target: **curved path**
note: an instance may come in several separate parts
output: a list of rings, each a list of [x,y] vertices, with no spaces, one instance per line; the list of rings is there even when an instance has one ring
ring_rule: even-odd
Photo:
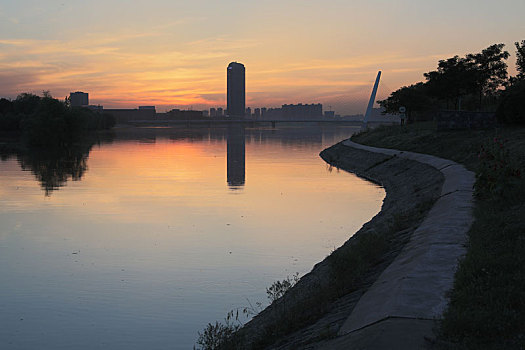
[[[333,345],[353,344],[358,348],[378,349],[383,348],[395,348],[397,344],[405,348],[418,348],[424,344],[424,337],[430,334],[435,320],[440,318],[448,303],[447,294],[453,287],[454,276],[459,260],[466,252],[467,233],[472,223],[473,194],[474,174],[459,164],[452,161],[428,155],[366,146],[347,140],[343,144],[347,146],[372,152],[393,155],[427,164],[439,170],[445,178],[440,197],[397,258],[384,271],[377,280],[361,298],[339,331],[339,341],[335,341]]]

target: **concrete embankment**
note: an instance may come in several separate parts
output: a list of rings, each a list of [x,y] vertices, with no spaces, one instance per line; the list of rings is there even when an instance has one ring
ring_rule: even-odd
[[[458,166],[450,162],[430,164],[415,156],[411,158],[397,151],[383,153],[378,150],[367,150],[348,143],[340,143],[323,151],[320,156],[333,166],[352,172],[382,185],[387,193],[380,212],[331,255],[318,264],[279,300],[259,314],[241,330],[240,336],[244,338],[244,347],[284,349],[299,348],[303,349],[358,348],[391,348],[392,343],[381,343],[405,332],[407,326],[416,333],[418,339],[396,339],[407,344],[415,341],[414,348],[422,344],[424,336],[431,336],[432,319],[439,315],[447,301],[441,295],[451,284],[456,261],[463,252],[464,235],[470,223],[463,225],[458,235],[462,237],[459,241],[455,238],[456,234],[446,229],[451,235],[440,236],[435,242],[422,223],[428,212],[436,211],[438,222],[429,222],[429,229],[438,226],[449,227],[462,226],[445,216],[440,216],[450,203],[445,199],[456,200],[455,195],[444,192],[460,193],[469,186],[467,182],[461,182],[462,187],[458,192],[453,181],[444,181],[446,177],[454,178]],[[341,270],[340,261],[351,261],[356,248],[370,236],[379,237],[385,248],[370,258],[369,264],[359,264],[359,272]],[[438,254],[439,260],[436,265],[445,264],[446,282],[433,281],[426,287],[420,287],[430,281],[418,279],[434,268],[418,270],[412,276],[411,271],[404,273],[403,266],[431,266],[433,254],[442,251],[455,250],[452,256]],[[419,293],[435,288],[439,290],[436,306],[423,303],[428,297]],[[349,284],[344,278],[347,272],[354,274]],[[421,296],[414,299],[404,298],[405,293]],[[408,313],[401,312],[409,305],[414,305]],[[377,338],[377,343],[368,343],[371,338]],[[333,257],[349,256],[347,260]],[[407,255],[406,251],[414,251],[413,255]],[[429,243],[434,249],[425,249]],[[431,310],[430,314],[419,311]],[[411,263],[412,258],[420,263]],[[465,204],[466,212],[471,209]],[[448,258],[452,260],[452,265],[447,262]]]
[[[428,155],[363,146],[346,140],[343,144],[348,147],[412,160],[432,166],[443,174],[444,180],[440,196],[422,223],[415,231],[407,244],[401,252],[360,299],[343,325],[338,332],[338,338],[327,344],[330,348],[385,349],[420,349],[428,345],[426,339],[432,338],[436,319],[440,318],[447,305],[447,292],[452,289],[455,272],[460,258],[466,251],[467,233],[472,223],[473,194],[474,174],[455,162]]]

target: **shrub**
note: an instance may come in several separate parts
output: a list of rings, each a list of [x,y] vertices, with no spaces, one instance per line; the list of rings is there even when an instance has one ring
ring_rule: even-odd
[[[474,186],[475,194],[478,198],[488,197],[494,199],[505,199],[512,191],[514,185],[519,183],[521,176],[521,169],[511,158],[508,150],[505,146],[506,140],[502,140],[495,138],[490,142],[482,145],[478,156],[480,161],[478,170],[476,174],[476,181]]]

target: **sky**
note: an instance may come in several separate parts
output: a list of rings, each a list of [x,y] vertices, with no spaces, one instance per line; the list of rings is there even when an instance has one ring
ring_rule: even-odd
[[[73,91],[89,92],[90,104],[98,104],[108,108],[136,108],[140,105],[155,105],[159,113],[173,108],[190,109],[207,109],[211,107],[226,107],[226,66],[234,60],[246,66],[246,105],[252,107],[278,107],[286,103],[322,103],[325,110],[334,110],[342,115],[363,113],[378,70],[383,71],[377,99],[383,99],[399,87],[422,81],[424,73],[435,69],[440,59],[477,52],[495,43],[504,43],[511,56],[508,61],[510,74],[515,74],[515,42],[525,40],[525,0],[399,0],[395,1],[377,0],[259,0],[255,1],[165,0],[134,1],[130,0],[37,0],[1,0],[0,5],[0,97],[14,98],[23,91],[41,94],[44,89],[60,100]]]

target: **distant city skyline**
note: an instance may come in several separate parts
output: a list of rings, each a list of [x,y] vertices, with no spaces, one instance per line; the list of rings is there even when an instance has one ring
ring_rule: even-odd
[[[246,81],[246,107],[277,107],[287,103],[321,103],[342,114],[364,113],[377,70],[384,72],[376,99],[383,99],[399,87],[423,80],[422,74],[436,68],[438,60],[478,52],[494,43],[504,43],[511,56],[508,61],[510,75],[515,74],[513,43],[524,39],[525,25],[521,15],[525,12],[525,3],[521,0],[504,0],[497,2],[434,0],[367,1],[315,0],[306,3],[297,1],[234,2],[230,0],[219,2],[204,0],[195,2],[156,0],[123,4],[119,2],[93,0],[88,7],[76,0],[66,2],[54,0],[43,2],[30,0],[22,2],[11,1],[0,4],[0,96],[14,98],[22,92],[40,93],[48,89],[54,97],[63,99],[72,91],[90,92],[90,104],[113,108],[127,108],[140,105],[155,105],[160,112],[175,108],[203,110],[218,106],[226,106],[224,66],[232,61],[242,62],[250,69]]]

